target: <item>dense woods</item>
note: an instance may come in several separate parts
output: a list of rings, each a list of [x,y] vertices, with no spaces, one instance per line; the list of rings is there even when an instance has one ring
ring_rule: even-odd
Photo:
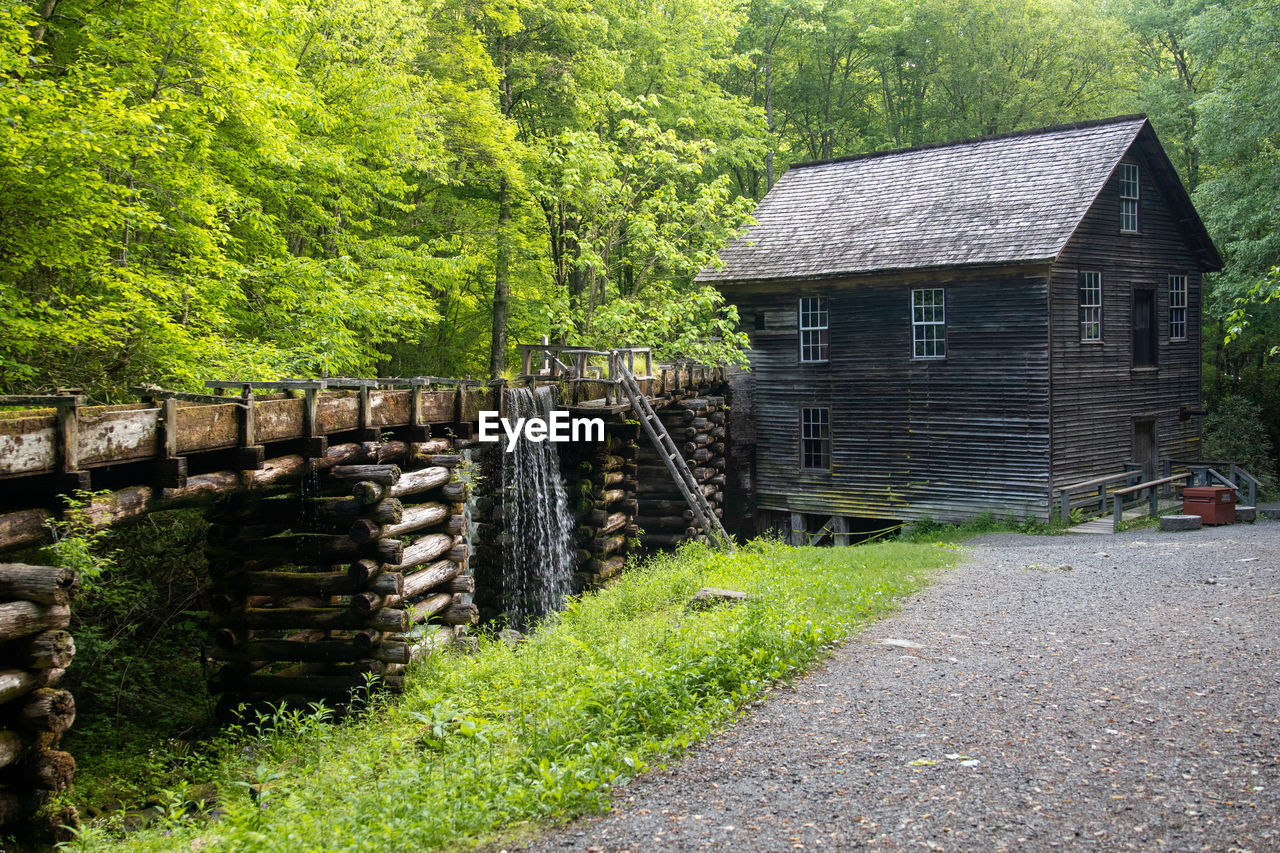
[[[1229,262],[1213,282],[1206,319],[1206,385],[1211,398],[1244,394],[1270,416],[1280,412],[1272,354],[1279,253],[1280,9],[1268,0],[1111,0],[792,0],[628,2],[617,0],[121,0],[37,0],[0,6],[0,391],[12,393],[77,385],[110,400],[141,379],[181,388],[213,375],[264,378],[303,374],[497,374],[509,365],[510,343],[545,333],[576,344],[653,344],[661,353],[731,354],[736,318],[714,292],[691,279],[792,162],[1139,111],[1148,113]]]

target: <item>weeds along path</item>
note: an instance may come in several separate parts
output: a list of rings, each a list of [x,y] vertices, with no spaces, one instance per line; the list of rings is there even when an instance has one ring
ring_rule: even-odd
[[[1278,850],[1280,838],[1280,523],[1263,522],[1175,534],[1144,530],[1103,537],[1035,537],[1001,534],[972,541],[965,561],[844,647],[814,674],[758,703],[746,717],[667,770],[649,774],[616,795],[613,813],[549,832],[525,849],[540,851],[873,849],[996,850]]]

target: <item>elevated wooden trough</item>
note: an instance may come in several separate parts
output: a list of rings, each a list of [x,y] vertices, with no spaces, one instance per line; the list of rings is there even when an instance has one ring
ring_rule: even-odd
[[[46,524],[62,507],[60,496],[79,490],[110,490],[91,499],[88,514],[102,525],[133,520],[153,511],[205,505],[220,497],[241,491],[259,491],[299,483],[311,460],[321,468],[363,460],[360,444],[383,436],[411,442],[447,436],[468,440],[473,435],[480,410],[499,409],[497,385],[466,380],[420,377],[404,379],[333,379],[268,382],[209,382],[221,395],[192,394],[155,388],[138,389],[142,403],[92,407],[79,395],[0,397],[0,407],[37,407],[0,418],[0,551],[37,544],[47,536]],[[698,365],[658,365],[638,382],[649,397],[680,393],[722,380],[722,369]],[[578,378],[571,380],[576,410],[615,414],[630,408],[607,379]],[[526,375],[525,380],[559,382],[566,377],[550,372]]]

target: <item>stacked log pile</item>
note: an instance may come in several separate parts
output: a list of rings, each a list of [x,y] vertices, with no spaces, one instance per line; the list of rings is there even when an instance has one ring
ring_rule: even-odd
[[[726,482],[726,410],[723,397],[705,396],[676,401],[656,411],[714,511],[723,520],[724,487]],[[638,459],[638,512],[636,523],[641,530],[640,543],[647,550],[670,548],[689,540],[707,541],[705,533],[698,528],[693,513],[655,448],[646,444],[640,451]]]
[[[577,590],[589,589],[618,574],[625,566],[638,530],[635,524],[637,482],[638,425],[623,423],[606,423],[605,443],[586,446],[577,459],[566,466],[570,507],[577,521],[575,532],[577,546],[575,584]]]
[[[77,581],[75,573],[63,568],[0,563],[0,661],[0,757],[0,835],[20,829],[31,830],[30,816],[54,794],[70,785],[76,764],[71,754],[57,749],[62,735],[75,720],[75,706],[71,693],[55,687],[76,652],[71,635],[65,630],[70,622],[69,596]],[[75,820],[73,812],[48,817],[52,827]]]
[[[445,438],[417,443],[392,442],[365,444],[364,464],[335,465],[307,480],[300,493],[278,497],[235,496],[213,507],[207,549],[214,583],[211,660],[217,663],[210,687],[223,694],[222,706],[286,699],[343,701],[374,674],[385,689],[400,691],[406,666],[429,651],[449,643],[478,617],[469,597],[475,586],[468,572],[464,505],[468,487],[455,476],[460,459]]]

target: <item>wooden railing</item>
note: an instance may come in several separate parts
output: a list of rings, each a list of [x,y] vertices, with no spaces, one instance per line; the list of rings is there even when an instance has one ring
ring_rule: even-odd
[[[1102,476],[1063,487],[1060,494],[1060,508],[1063,521],[1070,518],[1072,509],[1088,506],[1092,507],[1096,503],[1098,515],[1106,512],[1109,487],[1119,483],[1127,485],[1140,478],[1142,472],[1138,470],[1128,470],[1119,473]],[[1073,500],[1073,493],[1086,491],[1091,492],[1079,500]]]
[[[1247,505],[1256,506],[1257,496],[1261,486],[1257,479],[1234,463],[1208,462],[1209,463],[1187,464],[1188,469],[1196,475],[1193,484],[1207,486],[1217,484],[1228,486],[1240,493],[1242,489],[1241,482],[1247,498]],[[1216,469],[1220,466],[1227,468],[1230,473],[1225,476]]]
[[[573,403],[579,402],[579,384],[591,382],[604,385],[604,404],[611,405],[622,402],[619,371],[615,367],[615,359],[621,359],[635,379],[643,381],[653,378],[653,357],[649,347],[628,347],[606,350],[541,343],[516,345],[522,364],[521,379],[525,381],[547,380],[568,382]],[[636,371],[637,359],[643,364],[643,371]]]
[[[1148,493],[1149,513],[1152,518],[1159,516],[1159,497],[1162,486],[1166,492],[1168,487],[1177,482],[1194,478],[1193,472],[1189,471],[1153,480],[1116,490],[1111,493],[1113,500],[1113,519],[1117,529],[1123,518],[1123,510],[1126,498],[1130,495],[1138,495],[1145,489]]]

